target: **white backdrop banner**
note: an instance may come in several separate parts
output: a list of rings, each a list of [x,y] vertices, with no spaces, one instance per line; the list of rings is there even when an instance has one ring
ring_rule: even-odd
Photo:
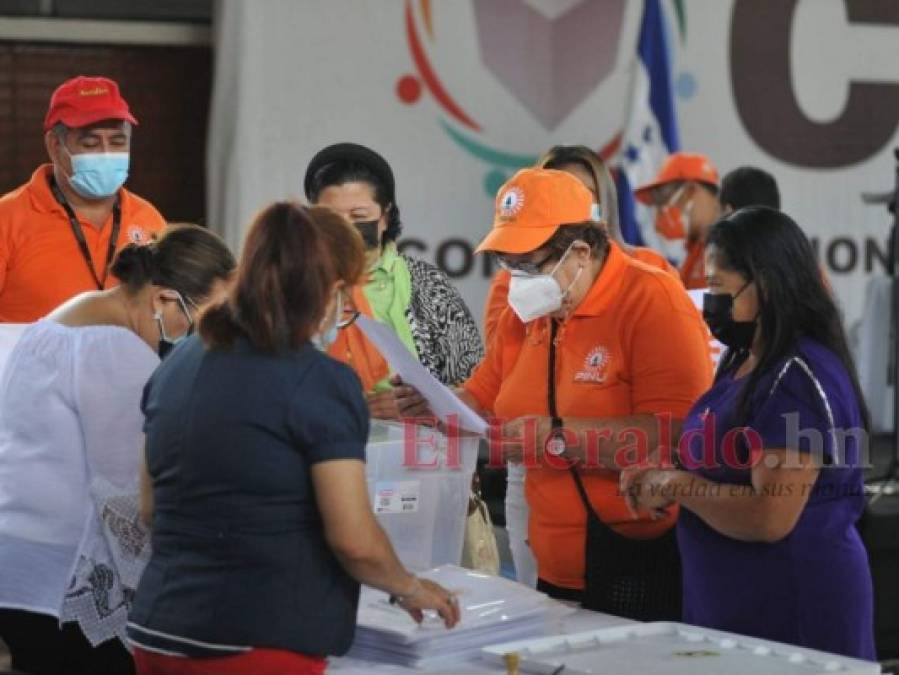
[[[639,0],[286,0],[221,0],[216,15],[216,69],[208,159],[210,222],[237,248],[255,212],[272,200],[301,196],[304,166],[316,151],[332,142],[351,141],[368,145],[386,156],[396,175],[405,251],[440,265],[453,279],[479,318],[490,274],[488,262],[471,253],[491,225],[493,193],[506,178],[555,143],[579,143],[614,150],[625,127],[643,2]],[[780,184],[783,206],[812,237],[849,321],[858,318],[867,277],[885,274],[889,214],[883,206],[864,205],[860,194],[892,189],[894,170],[891,148],[899,144],[899,3],[864,0],[661,0],[669,32],[681,149],[707,153],[722,172],[749,163],[772,172]]]

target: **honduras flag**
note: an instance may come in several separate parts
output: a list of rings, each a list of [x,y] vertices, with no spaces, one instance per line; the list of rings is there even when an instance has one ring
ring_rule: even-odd
[[[636,201],[632,189],[653,180],[666,157],[680,148],[672,86],[670,54],[664,16],[660,0],[644,0],[644,8],[637,46],[637,56],[632,83],[630,105],[621,146],[617,176],[621,228],[625,240],[632,244],[654,248],[677,264],[684,256],[683,242],[664,239],[655,232],[652,209]]]

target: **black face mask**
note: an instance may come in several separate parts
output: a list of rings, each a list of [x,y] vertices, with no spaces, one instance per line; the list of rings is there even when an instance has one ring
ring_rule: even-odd
[[[734,321],[733,316],[733,304],[735,299],[749,285],[748,281],[736,295],[705,293],[703,297],[703,316],[713,336],[720,342],[730,348],[738,351],[749,349],[753,341],[756,328],[756,320],[748,321]]]
[[[160,338],[157,351],[161,360],[166,358],[177,345],[192,335],[194,331],[192,326],[184,335],[174,340],[167,338]]]
[[[378,228],[379,220],[373,220],[369,221],[354,221],[353,223],[360,233],[367,249],[372,249],[379,248],[381,244]]]
[[[157,348],[158,355],[161,360],[166,358],[169,355],[176,345],[176,343],[167,339],[160,339],[158,345],[158,350]]]

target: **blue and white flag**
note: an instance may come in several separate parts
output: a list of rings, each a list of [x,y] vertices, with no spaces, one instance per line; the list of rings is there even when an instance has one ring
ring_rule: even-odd
[[[619,156],[617,179],[622,233],[627,242],[657,249],[676,264],[684,258],[683,240],[667,240],[655,232],[652,209],[636,201],[633,194],[633,188],[653,180],[667,156],[680,148],[672,86],[671,59],[663,11],[660,0],[644,0],[644,9],[638,41],[631,93],[631,101]]]

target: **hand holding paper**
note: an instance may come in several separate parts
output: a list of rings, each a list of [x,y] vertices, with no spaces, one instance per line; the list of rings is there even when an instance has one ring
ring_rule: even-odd
[[[445,423],[450,416],[456,416],[462,429],[482,435],[487,435],[488,425],[486,421],[456,396],[451,390],[436,379],[408,350],[390,329],[368,317],[360,316],[356,323],[380,352],[403,382],[418,391],[426,401],[434,415]]]

